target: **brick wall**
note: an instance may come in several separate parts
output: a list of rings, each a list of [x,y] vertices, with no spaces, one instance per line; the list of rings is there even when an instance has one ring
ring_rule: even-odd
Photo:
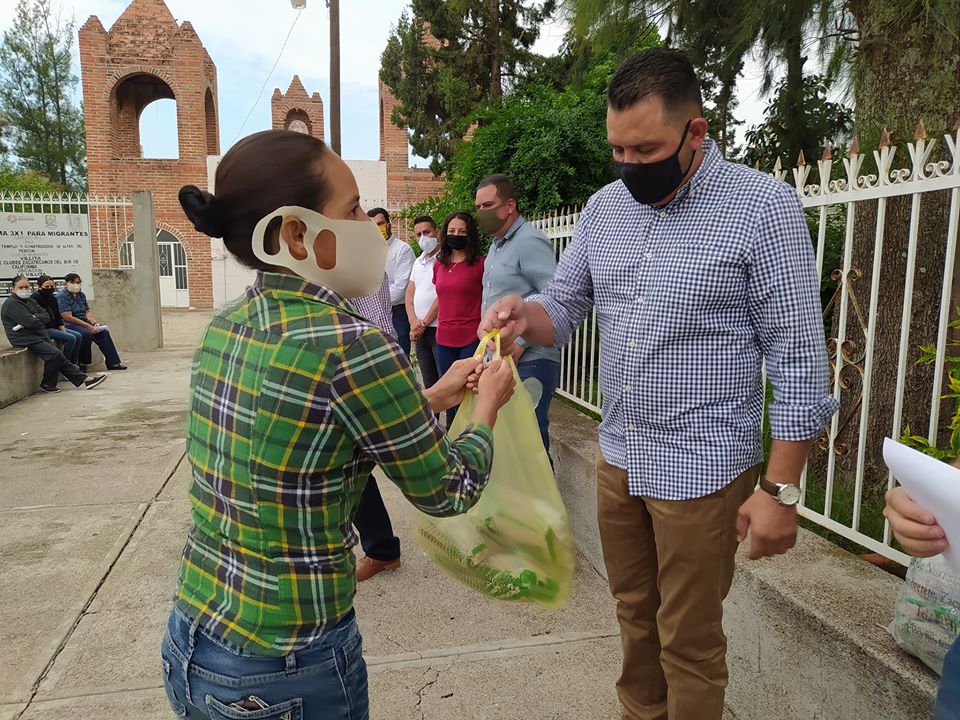
[[[324,140],[324,117],[323,102],[319,93],[315,92],[309,96],[298,75],[294,75],[286,93],[282,93],[279,88],[275,89],[271,98],[272,124],[273,129],[289,129],[290,124],[295,120],[300,120],[307,126],[308,134]]]
[[[150,190],[153,194],[157,226],[168,230],[182,242],[188,258],[188,280],[191,304],[198,307],[212,307],[212,291],[210,239],[194,230],[181,211],[177,198],[178,189],[187,184],[207,188],[206,155],[219,153],[216,68],[189,21],[178,24],[162,0],[134,0],[108,32],[96,16],[91,16],[79,31],[79,42],[86,132],[89,193],[129,195],[136,190]],[[173,97],[177,104],[179,159],[142,159],[138,121],[144,106],[157,99]],[[101,267],[117,266],[115,239],[102,237],[92,228],[95,262]]]
[[[435,177],[430,169],[412,168],[409,164],[409,149],[407,128],[395,125],[391,119],[393,110],[397,102],[389,89],[381,80],[380,85],[380,159],[387,163],[387,192],[388,208],[400,208],[422,201],[441,192],[445,179]]]

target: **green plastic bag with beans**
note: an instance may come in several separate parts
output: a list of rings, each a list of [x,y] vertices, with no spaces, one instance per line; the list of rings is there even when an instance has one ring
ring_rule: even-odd
[[[498,599],[528,601],[547,607],[562,604],[569,596],[574,570],[573,536],[550,462],[541,439],[535,413],[535,401],[521,383],[514,367],[518,389],[499,413],[493,432],[493,463],[489,482],[476,505],[464,515],[447,518],[420,517],[416,533],[417,542],[437,564],[458,581],[484,594]],[[454,437],[468,424],[475,398],[468,392],[449,431]],[[482,340],[475,357],[481,360],[491,342],[495,347],[494,358],[500,358],[499,332],[495,331]]]

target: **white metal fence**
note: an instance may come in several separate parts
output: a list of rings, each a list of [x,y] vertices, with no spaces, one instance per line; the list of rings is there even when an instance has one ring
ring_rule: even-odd
[[[832,393],[842,404],[804,470],[802,516],[875,552],[903,563],[909,558],[892,546],[890,526],[881,515],[883,492],[896,482],[882,467],[879,447],[884,434],[900,438],[910,417],[922,416],[923,428],[911,427],[914,433],[924,435],[934,444],[944,435],[943,400],[947,388],[949,325],[956,301],[954,282],[960,210],[960,131],[939,141],[926,138],[921,124],[915,142],[907,143],[904,153],[884,139],[868,159],[854,143],[846,157],[834,161],[828,149],[814,166],[803,162],[788,172],[777,163],[772,175],[794,185],[806,211],[815,243],[818,274],[828,279],[825,325],[832,375]],[[595,317],[591,313],[563,352],[559,394],[595,414],[603,404],[598,389],[599,342]],[[558,255],[567,248],[581,212],[568,208],[533,222],[553,239]],[[893,293],[900,308],[895,351],[877,345],[878,317]],[[939,303],[926,314],[935,317],[926,329],[917,327],[917,315],[923,308],[913,306],[918,293],[927,298],[936,293]],[[926,374],[916,372],[917,361],[923,354],[920,342],[936,343],[932,365]],[[884,241],[897,231],[907,236],[905,252],[884,250]],[[884,367],[884,377],[896,380],[877,386],[878,364],[892,356],[896,356],[896,369]],[[907,396],[916,397],[918,383],[927,399],[921,408],[905,406]],[[924,212],[942,212],[942,223],[932,232]],[[869,300],[860,302],[857,283],[864,277],[869,280]],[[892,410],[879,417],[875,406],[893,394]],[[863,252],[864,232],[873,236],[869,254]],[[894,221],[887,216],[891,206],[896,210]],[[831,227],[837,236],[831,249]],[[695,382],[695,368],[691,368],[691,382]]]

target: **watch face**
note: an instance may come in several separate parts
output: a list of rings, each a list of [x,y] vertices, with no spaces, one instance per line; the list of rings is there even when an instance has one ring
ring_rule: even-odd
[[[781,486],[777,498],[782,505],[792,506],[798,504],[801,498],[801,491],[798,485],[792,484],[788,484]]]

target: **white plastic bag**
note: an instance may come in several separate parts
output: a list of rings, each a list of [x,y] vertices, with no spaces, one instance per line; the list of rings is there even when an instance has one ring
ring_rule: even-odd
[[[894,619],[888,629],[900,647],[923,662],[937,673],[941,675],[944,658],[960,631],[960,578],[951,571],[942,557],[939,555],[931,558],[916,558],[912,560],[896,602]]]

